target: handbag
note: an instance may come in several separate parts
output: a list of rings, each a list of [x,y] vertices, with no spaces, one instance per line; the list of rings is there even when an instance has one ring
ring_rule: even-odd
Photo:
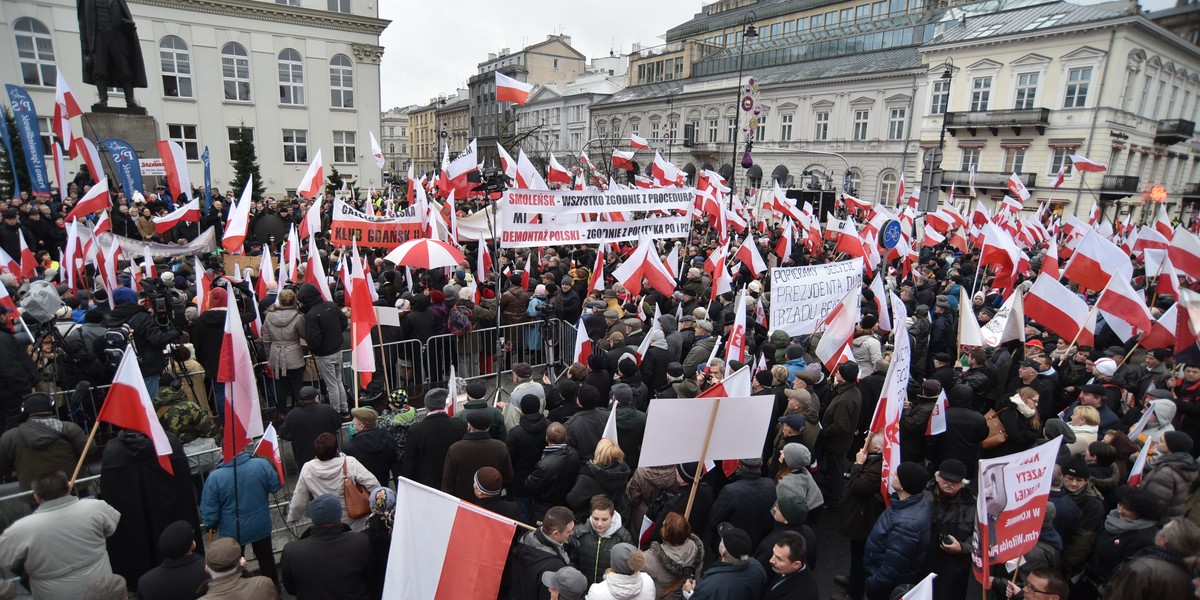
[[[999,417],[999,412],[991,408],[985,415],[986,422],[988,427],[988,436],[982,443],[982,447],[986,449],[991,449],[999,446],[1007,440],[1008,436],[1003,423]],[[1002,410],[1009,410],[1007,408]]]
[[[367,516],[370,512],[370,503],[369,499],[370,493],[366,488],[350,478],[347,472],[346,460],[344,457],[342,466],[344,495],[344,501],[347,514],[351,519],[358,519]]]

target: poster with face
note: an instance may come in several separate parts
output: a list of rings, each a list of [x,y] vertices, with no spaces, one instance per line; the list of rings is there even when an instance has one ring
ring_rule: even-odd
[[[1038,542],[1050,489],[1054,465],[1062,439],[1058,437],[1040,446],[1015,454],[979,461],[979,493],[977,503],[977,534],[972,556],[976,577],[982,582],[987,575],[990,565],[1012,560],[1029,552]]]

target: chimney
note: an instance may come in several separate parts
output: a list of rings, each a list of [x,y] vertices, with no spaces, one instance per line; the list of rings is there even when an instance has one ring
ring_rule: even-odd
[[[497,57],[498,56],[494,53],[488,53],[488,60],[491,61],[496,59]]]

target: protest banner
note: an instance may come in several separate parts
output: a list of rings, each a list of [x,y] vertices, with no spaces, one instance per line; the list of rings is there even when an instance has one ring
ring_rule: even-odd
[[[723,398],[709,397],[687,398],[659,398],[650,404],[639,466],[647,467],[669,465],[695,461],[751,458],[760,456],[770,423],[773,404],[773,396],[752,396]],[[705,448],[706,436],[709,444]]]
[[[684,216],[665,217],[648,215],[644,218],[621,221],[581,221],[578,214],[542,215],[534,222],[528,222],[535,213],[509,211],[507,206],[501,211],[500,244],[501,248],[522,248],[552,246],[563,244],[597,244],[610,242],[635,241],[644,238],[662,239],[667,238],[687,238],[691,227],[690,217]]]
[[[654,189],[594,191],[558,191],[508,190],[501,205],[498,233],[501,248],[521,248],[549,246],[563,244],[597,244],[607,242],[634,241],[643,237],[656,238],[687,238],[692,222],[688,215],[694,194],[689,190],[671,189]],[[583,217],[585,213],[596,214],[596,218]]]
[[[771,269],[771,281],[772,299],[769,321],[771,330],[783,330],[792,337],[814,333],[817,325],[848,292],[862,286],[863,261],[860,257],[851,260],[811,266],[779,267]]]
[[[533,190],[511,189],[504,192],[504,210],[542,214],[587,213],[599,213],[633,211],[668,211],[678,214],[685,214],[692,204],[696,193],[690,188],[663,188],[659,189],[601,190],[578,191],[574,190]]]
[[[990,576],[989,569],[991,565],[1004,563],[1026,554],[1037,544],[1044,518],[1055,462],[1062,440],[1061,436],[1026,451],[979,461],[976,535],[972,555],[976,579],[982,582]]]
[[[1024,312],[1022,291],[1018,289],[1014,291],[998,310],[989,322],[981,327],[982,338],[985,345],[989,347],[996,347],[1007,341],[1014,340],[1024,341]]]
[[[369,216],[351,206],[340,199],[335,200],[331,236],[333,245],[349,246],[356,240],[358,247],[367,247],[391,249],[414,237],[420,237],[421,223],[413,206],[408,207],[396,217]]]

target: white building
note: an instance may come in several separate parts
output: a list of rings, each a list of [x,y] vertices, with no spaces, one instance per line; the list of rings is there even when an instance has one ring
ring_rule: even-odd
[[[378,18],[378,3],[365,0],[127,0],[136,23],[150,88],[136,90],[137,101],[157,120],[160,139],[171,138],[182,145],[188,157],[192,184],[202,185],[203,167],[199,157],[206,145],[210,149],[213,185],[223,191],[234,175],[229,155],[239,126],[251,127],[266,193],[278,195],[295,188],[317,149],[321,149],[327,172],[332,167],[366,185],[379,185],[383,179],[369,152],[369,132],[379,134],[380,112],[379,66],[383,51],[378,39],[390,21]],[[48,131],[54,104],[56,68],[61,68],[86,113],[97,99],[96,89],[83,84],[75,0],[0,0],[0,34],[10,51],[0,62],[0,81],[21,84],[29,92],[42,118],[43,135]],[[124,106],[119,93],[110,95],[110,107]]]
[[[409,112],[417,107],[418,106],[395,107],[381,114],[379,142],[386,162],[385,170],[394,177],[400,177],[404,175],[411,160],[409,149]]]
[[[526,105],[515,108],[517,122],[516,130],[521,146],[534,162],[543,166],[548,162],[550,152],[554,153],[561,164],[570,168],[577,160],[580,152],[592,137],[590,111],[592,105],[623,89],[627,82],[627,59],[624,55],[593,59],[586,73],[569,84],[563,85],[551,83],[535,87]]]

